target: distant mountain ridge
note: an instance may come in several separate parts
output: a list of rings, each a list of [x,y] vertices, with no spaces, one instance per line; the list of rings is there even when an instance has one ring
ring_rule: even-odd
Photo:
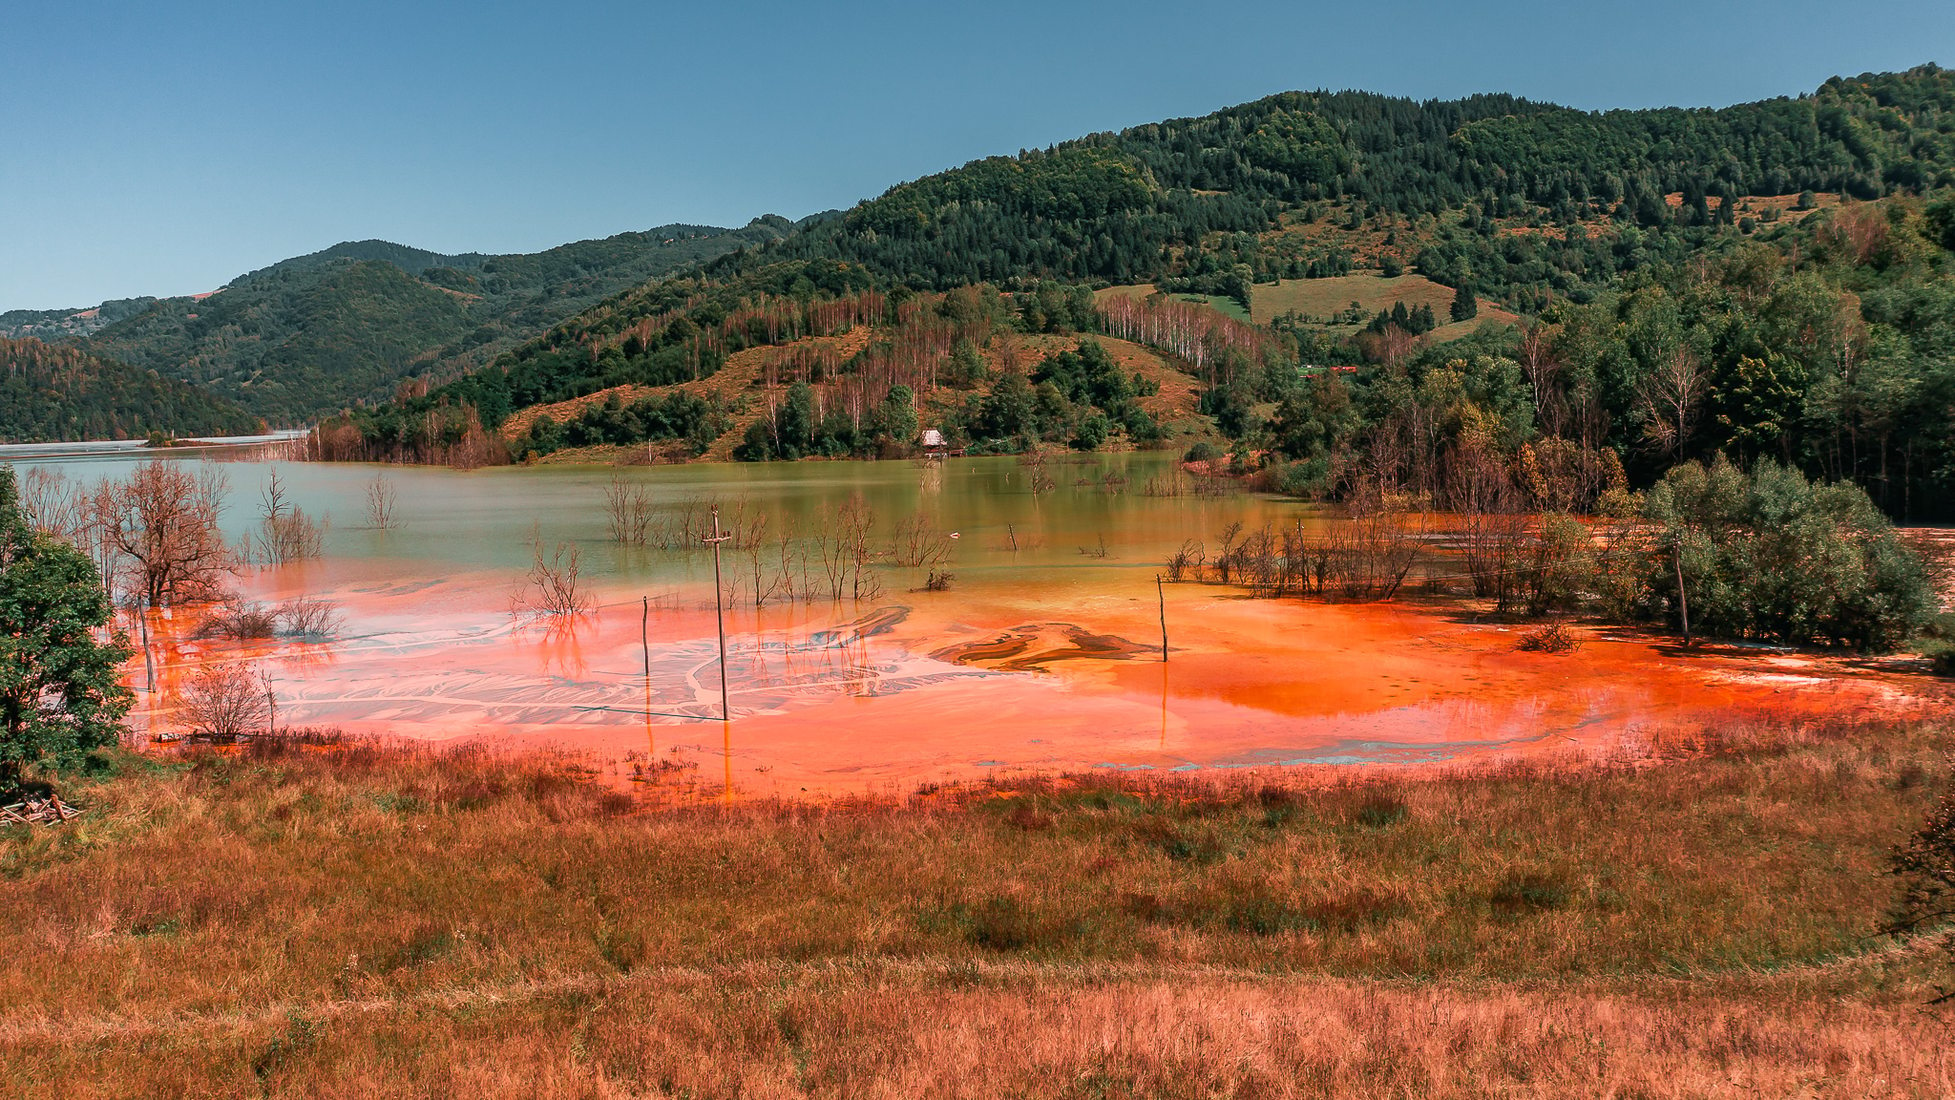
[[[126,299],[83,310],[19,310],[0,315],[0,337],[46,339],[206,389],[215,397],[282,425],[296,425],[347,406],[386,399],[406,379],[431,376],[436,380],[464,373],[592,304],[624,289],[753,244],[779,239],[795,228],[787,219],[769,215],[736,229],[678,223],[567,244],[532,254],[442,253],[382,240],[345,242],[242,274],[212,294]]]
[[[514,264],[526,260],[546,260],[550,257],[568,257],[575,262],[607,245],[612,250],[673,244],[681,241],[721,236],[733,231],[719,227],[676,223],[639,231],[629,231],[602,238],[574,242],[531,253],[498,254],[475,252],[446,254],[378,239],[342,242],[316,252],[289,258],[239,276],[226,286],[243,284],[275,272],[316,268],[340,261],[378,261],[392,264],[410,274],[419,274],[430,269],[447,268],[466,271],[478,270],[486,266]]]
[[[105,301],[94,307],[69,309],[29,310],[23,309],[0,312],[0,338],[36,338],[53,341],[83,337],[148,308],[158,300],[153,296]]]

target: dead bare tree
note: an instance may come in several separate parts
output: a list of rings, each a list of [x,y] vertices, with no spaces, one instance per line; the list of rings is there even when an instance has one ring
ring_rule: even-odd
[[[537,617],[559,617],[580,615],[590,609],[591,598],[584,588],[580,576],[580,550],[572,543],[558,542],[547,552],[540,536],[532,533],[532,564],[527,574],[525,588],[515,597],[513,611]]]
[[[1528,522],[1509,462],[1486,441],[1464,437],[1448,453],[1446,464],[1447,502],[1451,508],[1458,541],[1475,595],[1493,598],[1504,609],[1517,591],[1515,579]]]
[[[1709,383],[1708,374],[1694,352],[1689,347],[1678,347],[1641,380],[1637,389],[1638,406],[1644,414],[1644,434],[1653,447],[1673,460],[1678,459],[1687,445]]]
[[[1355,489],[1349,507],[1350,519],[1333,530],[1339,546],[1332,568],[1332,582],[1348,599],[1391,599],[1401,588],[1416,563],[1423,532],[1421,524],[1372,484]]]
[[[1206,555],[1205,545],[1199,540],[1191,538],[1184,540],[1182,545],[1166,562],[1167,575],[1166,579],[1171,582],[1180,582],[1191,579],[1199,580]]]
[[[605,491],[605,507],[610,535],[613,541],[621,544],[641,546],[647,544],[652,515],[650,491],[645,487],[626,481],[622,475],[615,475]]]
[[[290,501],[279,473],[274,468],[261,495],[259,531],[256,538],[246,537],[243,549],[245,557],[273,566],[320,557],[323,548],[324,526]]]
[[[1541,324],[1532,324],[1522,331],[1518,361],[1531,387],[1534,404],[1545,434],[1556,437],[1562,434],[1567,422],[1567,403],[1559,385],[1564,366],[1554,353],[1547,330]]]
[[[912,568],[933,568],[946,562],[951,556],[955,544],[950,536],[938,528],[925,517],[917,513],[900,522],[891,537],[889,551],[891,559],[900,565]]]
[[[842,517],[844,537],[847,544],[851,566],[851,587],[853,598],[859,600],[880,598],[883,591],[882,581],[871,570],[876,557],[872,542],[876,518],[873,511],[862,497],[858,495],[851,499],[851,507],[845,509]]]
[[[751,517],[741,516],[743,531],[734,531],[733,545],[746,557],[752,605],[757,608],[776,597],[779,578],[769,567],[768,554],[769,547],[765,540],[765,531],[768,521],[765,513],[755,512]],[[736,564],[735,571],[737,576],[740,567]]]
[[[1235,552],[1235,545],[1244,528],[1242,521],[1231,521],[1224,529],[1220,537],[1220,549],[1213,562],[1213,567],[1219,581],[1225,585],[1233,583],[1238,564],[1238,557]]]
[[[789,530],[784,530],[777,536],[776,547],[778,573],[777,590],[780,597],[791,602],[798,599],[808,599],[812,597],[813,588],[808,575],[808,565],[805,542]]]
[[[1056,482],[1047,470],[1047,455],[1040,449],[1036,447],[1018,456],[1018,464],[1026,470],[1030,489],[1036,498],[1056,488]]]
[[[208,465],[194,471],[186,463],[156,459],[142,465],[124,482],[106,482],[97,496],[97,510],[106,545],[131,566],[132,587],[145,606],[156,607],[212,599],[221,593],[235,563],[217,527],[226,483],[222,473]]]
[[[189,678],[183,697],[182,715],[190,736],[218,741],[234,741],[266,729],[275,703],[267,678],[263,677],[246,661],[205,664]]]
[[[18,479],[21,507],[29,523],[39,531],[78,545],[81,534],[88,522],[87,495],[80,484],[69,479],[57,470],[42,466],[28,469]]]
[[[276,610],[279,626],[279,633],[291,637],[310,639],[327,639],[337,633],[343,622],[338,606],[330,601],[306,597],[298,597],[280,604]]]
[[[392,529],[397,526],[395,488],[384,473],[378,473],[365,485],[366,518],[370,527],[383,530]]]

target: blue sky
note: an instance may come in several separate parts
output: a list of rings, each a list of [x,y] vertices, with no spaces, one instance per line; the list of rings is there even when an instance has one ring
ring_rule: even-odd
[[[54,3],[15,0],[0,17],[0,309],[84,306],[110,297],[207,291],[250,269],[343,240],[377,237],[444,251],[521,251],[675,221],[737,225],[768,211],[793,217],[870,198],[891,184],[973,159],[1162,118],[1195,115],[1285,89],[1356,88],[1422,98],[1501,90],[1586,108],[1722,104],[1808,91],[1827,76],[1955,62],[1955,4],[1893,0],[1871,7],[1833,3],[1342,3],[901,4],[417,3]]]

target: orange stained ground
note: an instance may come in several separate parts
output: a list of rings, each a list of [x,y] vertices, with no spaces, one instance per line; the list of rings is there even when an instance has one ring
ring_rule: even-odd
[[[1153,769],[1204,772],[1255,766],[1440,762],[1518,753],[1630,751],[1665,730],[1727,712],[1859,713],[1945,704],[1934,684],[1899,661],[1867,662],[1726,646],[1682,652],[1668,638],[1582,629],[1583,649],[1560,656],[1518,651],[1519,631],[1435,607],[1250,600],[1219,586],[1168,585],[1169,661],[1161,663],[1159,613],[1151,574],[1107,568],[937,593],[900,593],[863,607],[822,602],[728,613],[730,724],[721,725],[712,590],[602,591],[598,608],[573,622],[529,623],[509,615],[507,575],[389,576],[377,563],[326,561],[252,594],[272,600],[302,591],[338,602],[347,625],[330,643],[200,642],[185,638],[194,616],[152,620],[155,691],[141,656],[129,664],[141,723],[158,736],[181,729],[180,690],[203,662],[252,660],[271,674],[282,725],[313,725],[420,739],[571,748],[622,775],[626,760],[655,760],[688,770],[702,787],[742,795],[903,791],[917,784],[1030,770]]]

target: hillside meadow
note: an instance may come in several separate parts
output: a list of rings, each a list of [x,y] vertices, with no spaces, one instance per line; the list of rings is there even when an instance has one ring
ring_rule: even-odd
[[[1884,861],[1950,781],[1945,718],[1758,722],[1672,731],[1639,753],[1593,763],[1246,773],[1224,784],[1097,774],[919,789],[905,798],[715,802],[672,773],[630,786],[602,783],[577,757],[411,748],[320,733],[157,759],[116,756],[64,788],[89,814],[74,826],[0,838],[0,944],[8,989],[29,991],[0,1022],[0,1073],[21,1093],[67,1095],[1054,1096],[1945,1095],[1955,1083],[1943,1046],[1947,1009],[1924,1009],[1938,975],[1930,942],[1896,942],[1876,934],[1895,891]]]

